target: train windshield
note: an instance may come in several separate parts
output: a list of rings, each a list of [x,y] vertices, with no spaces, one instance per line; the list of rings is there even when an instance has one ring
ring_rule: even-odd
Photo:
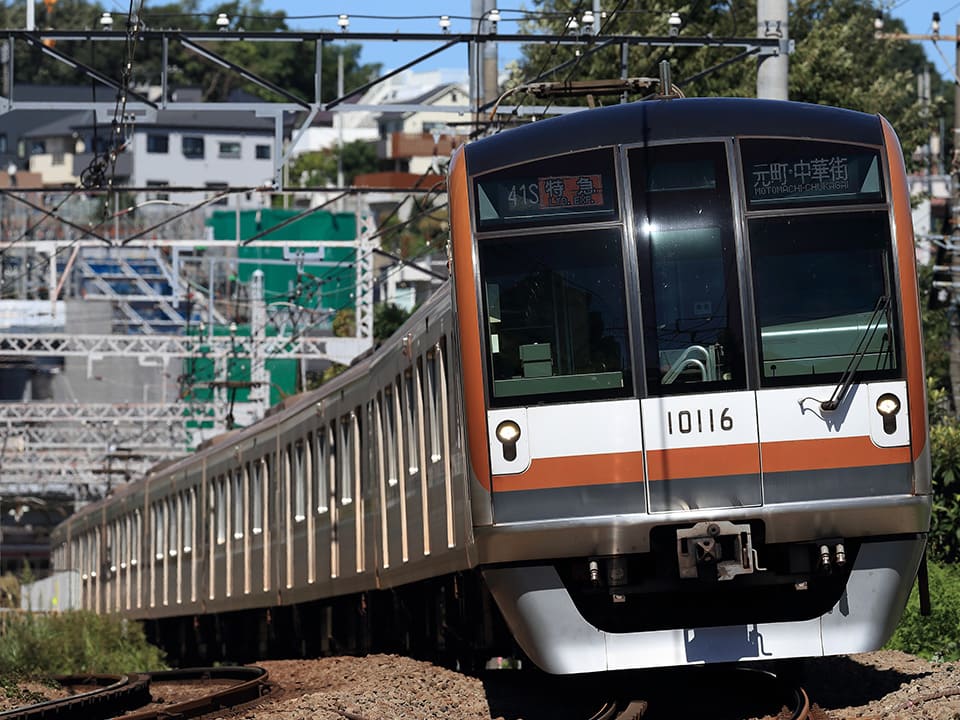
[[[766,217],[749,220],[756,313],[760,336],[761,374],[765,386],[797,382],[817,383],[835,380],[845,370],[862,342],[867,348],[858,368],[859,374],[887,376],[897,368],[895,325],[892,321],[893,295],[889,219],[886,211],[864,213]],[[882,316],[876,317],[877,307],[886,308]]]
[[[513,235],[479,241],[479,256],[485,302],[492,405],[500,405],[617,397],[632,395],[621,232],[619,228],[595,228],[586,230]]]
[[[743,140],[742,153],[747,189],[748,227],[755,309],[760,343],[761,381],[765,386],[836,381],[854,361],[858,376],[872,378],[893,377],[898,365],[893,262],[889,215],[885,203],[879,150],[822,141]]]
[[[691,144],[645,147],[630,151],[629,162],[638,245],[647,383],[651,395],[668,395],[745,387],[734,227],[725,145],[718,143]]]

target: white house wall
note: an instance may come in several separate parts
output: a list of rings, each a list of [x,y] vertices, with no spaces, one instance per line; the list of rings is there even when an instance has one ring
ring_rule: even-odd
[[[270,182],[273,176],[273,135],[242,132],[212,131],[205,129],[187,131],[159,129],[136,133],[133,143],[133,185],[142,187],[157,183],[167,183],[171,185],[200,185],[260,186]],[[184,157],[182,144],[184,136],[204,138],[204,158]],[[147,152],[147,135],[164,135],[169,137],[167,153]],[[240,157],[219,157],[220,142],[240,143]],[[181,202],[196,202],[202,200],[206,193],[179,193],[173,200]],[[261,159],[256,158],[257,145],[269,146],[269,157]]]

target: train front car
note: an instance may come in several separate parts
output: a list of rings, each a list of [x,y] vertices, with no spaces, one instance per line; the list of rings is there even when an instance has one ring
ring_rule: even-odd
[[[930,486],[923,362],[909,201],[899,142],[883,118],[834,108],[760,100],[687,99],[638,103],[586,111],[526,126],[468,145],[453,160],[450,182],[454,269],[476,541],[482,575],[522,648],[544,670],[563,673],[858,652],[880,647],[896,625],[920,562],[929,524]]]

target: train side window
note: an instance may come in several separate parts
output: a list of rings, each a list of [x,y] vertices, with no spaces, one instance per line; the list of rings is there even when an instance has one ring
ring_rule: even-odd
[[[119,566],[120,570],[125,570],[128,566],[128,541],[130,520],[129,515],[124,515],[118,522],[118,550]]]
[[[419,463],[418,442],[419,434],[417,404],[417,394],[413,369],[408,369],[404,376],[404,389],[403,393],[404,407],[404,431],[407,440],[406,449],[409,475],[415,475],[419,470]]]
[[[244,534],[243,529],[244,524],[243,520],[245,511],[245,499],[243,493],[243,478],[241,469],[239,467],[233,471],[232,476],[233,485],[232,494],[233,520],[233,539],[242,539]]]
[[[427,422],[429,433],[430,463],[436,463],[442,459],[442,449],[440,439],[440,388],[439,375],[442,370],[438,347],[431,348],[426,355],[426,368]]]
[[[117,567],[114,555],[114,538],[116,531],[116,527],[115,523],[111,523],[106,527],[105,548],[105,562],[111,574],[117,572]]]
[[[733,214],[726,149],[722,143],[695,143],[631,149],[629,159],[639,258],[647,383],[651,395],[668,395],[742,388],[746,386]]]
[[[250,475],[250,500],[251,532],[254,534],[260,534],[263,529],[263,460],[256,460],[252,463],[248,463],[247,468]]]
[[[180,529],[180,496],[177,495],[167,498],[167,529],[168,533],[167,542],[167,552],[171,557],[175,557],[180,550],[180,538],[178,537]]]
[[[328,464],[328,476],[330,484],[329,491],[329,504],[331,508],[336,508],[339,479],[337,473],[338,466],[337,462],[338,442],[338,434],[336,421],[329,423],[327,438]]]
[[[382,412],[381,416],[384,437],[387,481],[389,486],[395,486],[398,482],[398,442],[396,416],[396,394],[393,384],[386,386],[383,392]]]
[[[217,545],[226,543],[227,535],[226,527],[227,521],[226,490],[226,478],[221,476],[214,481],[215,491],[214,496],[212,496],[215,512],[216,541]]]
[[[96,577],[101,564],[101,544],[102,540],[101,536],[101,532],[99,528],[94,530],[93,540],[94,538],[93,557],[91,576]]]
[[[183,511],[182,516],[183,524],[182,545],[183,553],[187,554],[191,552],[193,548],[194,508],[194,489],[190,487],[182,493],[183,499]]]
[[[316,444],[315,483],[316,511],[318,515],[328,512],[329,488],[329,475],[327,433],[325,427],[321,426],[316,433]]]
[[[162,560],[165,552],[164,543],[165,536],[164,527],[164,519],[163,507],[162,500],[156,502],[153,507],[154,533],[155,542],[154,551],[154,556],[156,560]]]
[[[306,516],[306,464],[304,444],[302,440],[297,440],[294,446],[292,456],[293,474],[292,483],[293,481],[294,518],[295,522],[301,522],[305,520]]]
[[[340,503],[343,507],[353,502],[352,492],[352,479],[351,474],[354,449],[354,438],[352,414],[342,417],[339,426],[340,431],[339,446],[339,471],[338,484]]]
[[[142,524],[141,513],[138,508],[134,513],[133,532],[131,542],[131,565],[138,565],[141,551],[141,540]]]

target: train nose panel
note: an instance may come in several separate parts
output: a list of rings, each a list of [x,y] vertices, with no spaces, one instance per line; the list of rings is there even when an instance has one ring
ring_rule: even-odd
[[[759,506],[762,502],[759,441],[755,395],[751,391],[645,399],[641,401],[650,512],[686,511],[713,508]]]

